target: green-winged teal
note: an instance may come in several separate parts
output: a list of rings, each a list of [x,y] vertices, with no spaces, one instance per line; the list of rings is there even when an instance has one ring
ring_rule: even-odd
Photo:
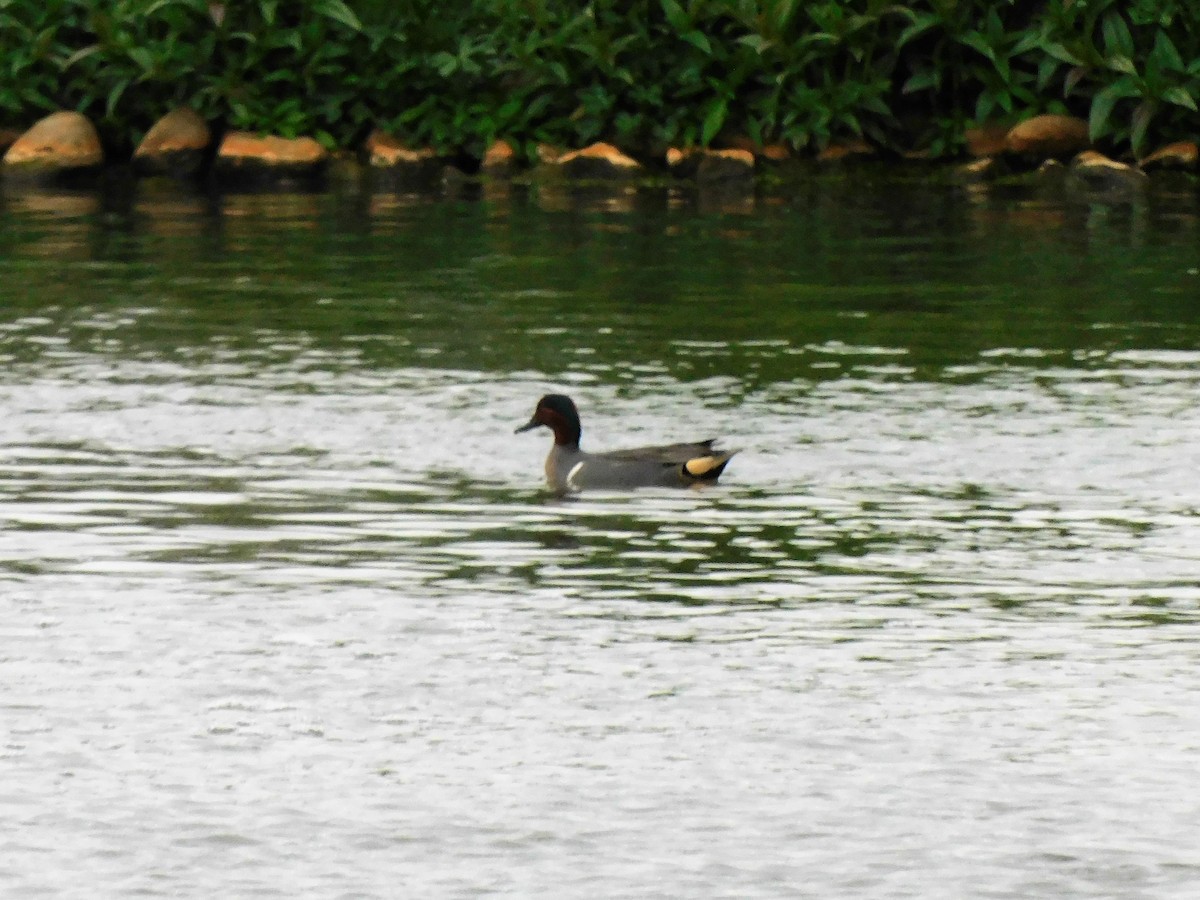
[[[552,488],[563,492],[587,489],[624,489],[655,486],[678,487],[715,482],[736,451],[717,450],[712,447],[714,440],[588,454],[580,449],[581,423],[575,404],[567,395],[551,394],[541,398],[529,422],[515,431],[519,433],[541,426],[549,427],[554,432],[554,444],[547,458],[545,468],[547,479]]]

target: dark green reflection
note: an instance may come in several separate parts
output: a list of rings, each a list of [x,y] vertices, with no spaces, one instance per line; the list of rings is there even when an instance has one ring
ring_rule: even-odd
[[[749,388],[780,381],[842,377],[857,366],[900,366],[896,377],[931,379],[965,376],[951,367],[973,364],[982,351],[1004,348],[1044,350],[1056,365],[1084,365],[1091,350],[1193,348],[1200,339],[1196,198],[1164,194],[1139,205],[1107,207],[1020,191],[975,197],[951,186],[866,172],[858,177],[816,177],[722,206],[663,188],[601,192],[518,185],[463,199],[327,194],[279,194],[209,197],[144,187],[127,196],[9,194],[0,208],[0,353],[9,362],[37,364],[51,335],[79,351],[158,358],[255,348],[265,366],[293,358],[297,347],[352,354],[366,365],[458,368],[488,372],[538,371],[552,377],[579,371],[617,381],[632,363],[682,380],[727,375]]]

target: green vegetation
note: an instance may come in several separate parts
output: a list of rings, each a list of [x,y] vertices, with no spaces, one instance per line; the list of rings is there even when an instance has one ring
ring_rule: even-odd
[[[635,152],[657,153],[669,145],[708,144],[733,134],[810,149],[840,138],[862,137],[887,149],[927,148],[940,155],[957,152],[965,128],[983,121],[1045,111],[1070,112],[1088,118],[1094,139],[1116,151],[1144,152],[1150,142],[1195,135],[1200,88],[1200,5],[1191,0],[918,0],[906,4],[866,0],[369,0],[0,0],[0,124],[24,124],[55,108],[79,109],[93,119],[112,148],[124,150],[169,107],[186,102],[218,125],[288,135],[311,134],[330,146],[355,146],[375,124],[443,151],[478,155],[494,137],[508,137],[528,151],[539,140],[572,147],[605,138]]]

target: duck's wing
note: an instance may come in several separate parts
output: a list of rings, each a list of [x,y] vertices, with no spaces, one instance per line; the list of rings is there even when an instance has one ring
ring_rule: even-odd
[[[592,459],[614,472],[620,471],[628,478],[639,472],[639,483],[674,484],[690,484],[700,481],[715,481],[737,450],[718,450],[713,447],[715,439],[698,442],[636,448],[592,455]]]
[[[694,459],[714,455],[714,438],[698,442],[634,448],[611,451],[594,454],[595,456],[615,461],[630,461],[657,462],[667,466],[680,465]]]

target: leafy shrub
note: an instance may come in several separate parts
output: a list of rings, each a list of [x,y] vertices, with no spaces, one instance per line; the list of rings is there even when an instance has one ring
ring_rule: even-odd
[[[21,123],[57,108],[75,108],[92,117],[111,146],[126,148],[168,107],[187,103],[220,126],[290,135],[311,134],[330,146],[355,146],[376,125],[442,150],[480,155],[490,140],[505,136],[531,149],[539,141],[575,146],[602,138],[648,154],[672,145],[708,144],[736,134],[810,148],[855,135],[896,150],[915,141],[940,153],[954,153],[971,123],[1044,111],[1070,111],[1088,117],[1094,140],[1140,152],[1150,140],[1185,134],[1200,94],[1200,4],[1185,0],[925,0],[902,4],[879,0],[268,0],[0,0],[0,122]]]

